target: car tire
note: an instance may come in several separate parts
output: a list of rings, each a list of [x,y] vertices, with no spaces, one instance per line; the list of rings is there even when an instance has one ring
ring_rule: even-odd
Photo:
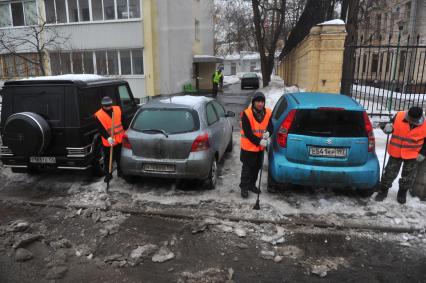
[[[51,130],[49,125],[45,119],[38,114],[31,112],[19,112],[8,117],[4,125],[3,137],[3,143],[10,148],[13,153],[18,156],[23,156],[27,157],[32,156],[37,156],[43,154],[50,144],[51,136]]]
[[[233,151],[233,135],[231,132],[231,137],[227,147],[226,149],[226,153],[227,151],[228,153]]]
[[[267,191],[270,193],[274,194],[278,192],[279,187],[277,183],[275,182],[271,176],[270,172],[268,170],[267,187]]]
[[[370,189],[363,189],[357,188],[356,191],[357,195],[362,198],[366,198],[370,197],[374,194],[375,190],[374,188]]]
[[[213,160],[211,164],[209,174],[207,178],[208,179],[205,179],[203,183],[203,187],[208,190],[212,190],[215,189],[218,177],[218,163],[216,158],[213,158]]]
[[[244,85],[241,85],[241,90],[245,89],[244,88]]]
[[[103,163],[103,155],[102,155],[100,143],[98,143],[95,147],[95,155],[92,162],[91,173],[92,177],[100,177],[104,176]]]

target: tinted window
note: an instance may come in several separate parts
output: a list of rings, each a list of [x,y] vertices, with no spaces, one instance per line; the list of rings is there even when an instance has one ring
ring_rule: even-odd
[[[272,113],[274,119],[279,119],[280,117],[287,108],[288,104],[287,105],[287,101],[284,96],[280,98],[280,99],[276,105],[273,111],[273,115]]]
[[[123,107],[123,110],[132,108],[133,106],[133,102],[128,91],[127,86],[123,85],[122,85],[118,87],[119,94],[121,102],[121,106]]]
[[[363,119],[363,113],[359,111],[340,111],[318,110],[298,110],[289,133],[304,135],[328,137],[361,137],[366,136],[365,126]]]
[[[216,111],[220,118],[221,117],[226,117],[225,110],[222,105],[221,106],[218,102],[214,101],[212,102],[214,107]]]
[[[213,107],[212,103],[208,103],[206,107],[207,121],[209,125],[213,124],[218,121],[219,118],[218,118],[216,113]]]
[[[188,110],[176,109],[144,109],[137,115],[132,124],[131,128],[137,131],[140,131],[150,129],[164,130],[166,132],[170,134],[175,134],[196,131],[199,127],[197,122],[192,111]]]

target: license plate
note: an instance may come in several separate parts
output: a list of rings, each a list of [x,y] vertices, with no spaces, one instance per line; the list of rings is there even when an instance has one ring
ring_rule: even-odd
[[[174,172],[175,170],[175,165],[171,164],[156,164],[148,163],[143,165],[143,170],[145,171],[149,171],[166,172]]]
[[[343,158],[347,156],[347,149],[345,148],[338,148],[318,147],[310,147],[310,156],[319,157],[326,157]]]
[[[54,157],[30,157],[30,162],[33,163],[51,164],[55,164],[56,162],[56,158]]]

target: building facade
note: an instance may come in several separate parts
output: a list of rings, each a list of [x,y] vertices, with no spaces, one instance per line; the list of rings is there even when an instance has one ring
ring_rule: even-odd
[[[47,75],[72,74],[95,74],[128,80],[135,97],[142,97],[162,94],[166,95],[180,93],[185,83],[194,83],[194,55],[213,55],[213,4],[208,0],[28,0],[8,1],[0,0],[0,32],[12,32],[14,36],[27,35],[31,27],[45,26],[39,40],[49,41],[55,33],[65,39],[59,44],[46,45],[46,57],[43,63]],[[20,55],[12,55],[0,47],[0,78],[5,79],[41,75],[40,67],[21,58],[26,55],[37,61],[39,52],[31,51],[31,46],[23,46],[15,51]]]

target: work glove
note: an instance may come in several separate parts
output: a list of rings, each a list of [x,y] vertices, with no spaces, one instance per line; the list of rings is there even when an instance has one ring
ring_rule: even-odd
[[[419,163],[424,161],[425,160],[425,156],[421,154],[420,153],[417,157],[416,161],[419,162]]]
[[[268,145],[268,140],[266,139],[262,139],[259,144],[260,146],[265,147]]]
[[[387,123],[384,128],[383,131],[385,134],[391,134],[393,131],[393,127],[392,123]]]
[[[267,140],[270,136],[269,132],[267,131],[263,133],[263,139],[266,139]]]
[[[111,146],[114,145],[115,141],[114,140],[112,137],[108,137],[107,142],[108,140],[108,142]]]

